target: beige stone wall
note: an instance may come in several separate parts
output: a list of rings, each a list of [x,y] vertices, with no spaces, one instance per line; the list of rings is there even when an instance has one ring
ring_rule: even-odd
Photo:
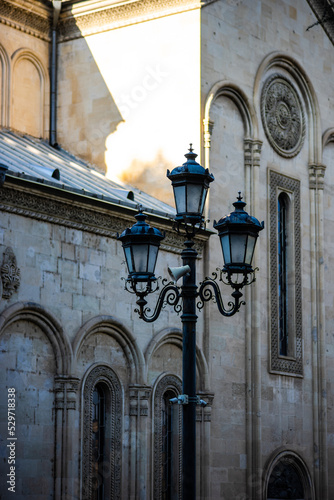
[[[1,23],[2,36],[0,48],[1,72],[1,126],[9,127],[24,133],[27,133],[36,137],[48,138],[49,122],[49,76],[48,72],[49,64],[49,42],[41,39]]]

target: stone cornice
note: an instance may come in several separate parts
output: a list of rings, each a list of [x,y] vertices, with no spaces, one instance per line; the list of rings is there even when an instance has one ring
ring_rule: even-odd
[[[117,234],[122,232],[124,228],[134,224],[133,211],[120,206],[98,200],[93,200],[83,196],[70,194],[66,192],[62,193],[55,189],[54,195],[51,188],[44,192],[28,183],[19,185],[15,184],[15,180],[7,176],[5,184],[0,190],[0,211],[7,212],[55,224],[112,238],[117,238]],[[171,221],[152,214],[149,218],[149,223],[164,232],[166,236],[161,245],[161,249],[174,253],[180,254],[183,249],[184,238],[173,230]],[[195,247],[201,258],[204,244],[211,234],[208,230],[197,236],[195,240]]]
[[[66,41],[122,27],[179,13],[201,8],[218,0],[132,0],[115,2],[111,0],[103,0],[101,1],[91,0],[89,1],[74,3],[65,3],[61,13],[59,29],[59,37],[60,41]]]
[[[28,0],[17,0],[13,1],[7,0],[0,0],[0,23],[4,24],[41,39],[46,41],[50,41],[50,27],[52,11],[46,4],[37,0],[36,1]]]

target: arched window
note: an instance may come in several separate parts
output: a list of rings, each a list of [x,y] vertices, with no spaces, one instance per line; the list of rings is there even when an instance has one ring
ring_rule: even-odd
[[[271,461],[266,473],[264,485],[265,489],[264,498],[267,500],[276,500],[280,499],[295,500],[313,500],[314,494],[310,475],[309,474],[306,465],[298,455],[292,451],[284,451],[280,453]]]
[[[171,375],[163,377],[158,384],[155,392],[154,413],[154,492],[153,496],[155,500],[177,500],[181,499],[181,417],[180,405],[170,405],[170,399],[177,397],[181,392],[181,384],[177,377]]]
[[[295,467],[290,463],[279,462],[274,468],[270,476],[268,485],[267,500],[285,499],[294,500],[304,500],[304,490],[301,477]]]
[[[302,302],[301,269],[301,237],[300,214],[300,182],[271,170],[270,175],[270,287],[271,303],[270,328],[271,332],[270,351],[270,372],[298,376],[303,376],[302,351]]]
[[[115,373],[108,366],[97,366],[88,374],[84,387],[83,404],[82,451],[83,455],[82,468],[82,500],[121,500],[122,432],[122,392],[120,383]]]

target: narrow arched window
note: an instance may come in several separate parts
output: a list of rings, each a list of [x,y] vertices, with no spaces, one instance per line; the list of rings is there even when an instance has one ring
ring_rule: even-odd
[[[173,408],[170,403],[170,399],[175,398],[175,393],[171,391],[166,391],[163,396],[161,413],[162,435],[162,500],[170,500],[175,497],[173,495],[173,490],[176,490],[173,486],[173,476],[175,479],[175,474],[173,475],[173,458],[175,453],[174,446],[175,430],[176,432],[175,425],[175,412],[173,412]]]
[[[153,498],[156,500],[177,500],[181,499],[181,476],[180,472],[181,464],[181,414],[179,405],[171,405],[169,400],[178,396],[181,391],[181,385],[178,379],[172,375],[167,375],[158,383],[155,394],[154,411],[154,417],[155,421],[154,428],[154,487]]]
[[[100,383],[95,386],[93,393],[92,418],[92,500],[103,500],[106,498],[105,493],[108,488],[108,482],[106,482],[105,471],[105,464],[109,462],[109,454],[106,448],[106,392],[105,394],[106,388]]]
[[[122,389],[118,378],[111,368],[101,365],[92,369],[85,380],[82,405],[83,416],[82,427],[82,491],[81,496],[82,500],[121,500],[122,496],[121,485],[122,455]]]
[[[289,305],[288,300],[288,249],[287,247],[288,243],[287,239],[288,237],[288,199],[285,193],[281,193],[278,198],[278,268],[278,282],[279,322],[279,354],[283,356],[288,356],[289,331],[288,310]]]
[[[270,319],[270,371],[274,373],[302,376],[303,372],[302,353],[302,294],[301,271],[301,239],[300,206],[300,181],[287,177],[271,170],[270,175],[270,305],[271,312]]]

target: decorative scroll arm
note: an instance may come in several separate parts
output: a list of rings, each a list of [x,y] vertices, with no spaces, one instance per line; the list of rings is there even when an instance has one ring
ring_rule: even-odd
[[[138,297],[139,297],[136,303],[139,307],[134,310],[138,313],[140,318],[147,322],[154,322],[159,316],[162,309],[167,305],[173,306],[176,313],[180,313],[183,307],[178,303],[181,297],[181,293],[179,287],[172,283],[167,283],[162,289],[159,295],[155,308],[154,312],[150,315],[151,309],[148,307],[146,307],[147,303],[145,296],[148,294],[144,292],[143,293],[137,292]]]
[[[219,312],[224,316],[229,317],[233,315],[240,310],[241,305],[245,305],[245,301],[239,301],[243,294],[237,289],[231,294],[235,302],[229,301],[227,310],[224,305],[219,286],[217,282],[213,279],[207,277],[200,285],[198,293],[200,300],[197,304],[198,309],[202,309],[204,307],[204,303],[213,300],[217,305]]]

